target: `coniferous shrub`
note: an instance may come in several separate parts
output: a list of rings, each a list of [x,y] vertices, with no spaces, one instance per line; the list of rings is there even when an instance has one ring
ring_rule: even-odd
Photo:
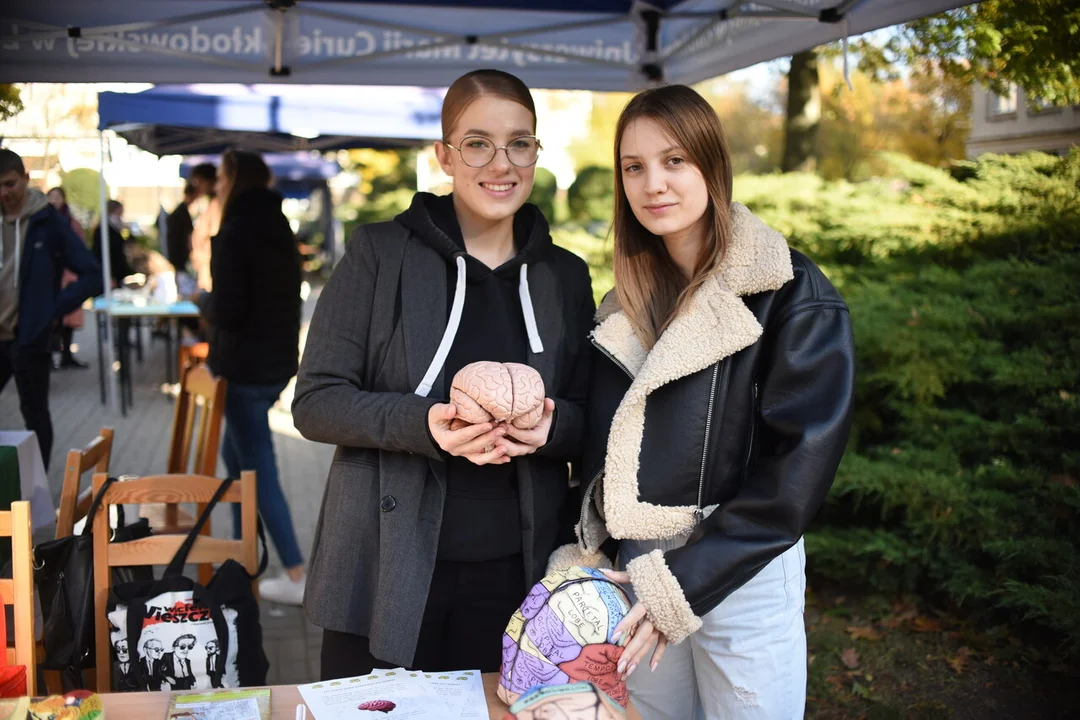
[[[612,219],[614,204],[613,172],[610,167],[588,166],[581,170],[568,190],[568,204],[571,220],[581,223],[598,222],[609,223]]]
[[[857,353],[856,413],[851,442],[835,484],[807,542],[811,573],[869,589],[914,591],[949,601],[989,619],[1028,620],[1055,632],[1070,652],[1080,651],[1080,284],[1080,211],[1080,193],[1076,181],[1080,152],[1063,160],[1046,156],[986,157],[971,165],[959,191],[936,171],[905,174],[924,177],[918,191],[944,218],[936,227],[955,227],[954,237],[915,230],[880,258],[864,246],[855,269],[842,264],[844,250],[813,235],[813,246],[836,265],[826,270],[840,278],[854,323]],[[898,194],[910,203],[915,183]],[[951,214],[966,215],[966,230]]]

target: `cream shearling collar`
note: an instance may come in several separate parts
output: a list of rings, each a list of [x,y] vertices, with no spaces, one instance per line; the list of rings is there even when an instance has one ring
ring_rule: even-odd
[[[644,349],[613,292],[602,302],[596,316],[601,322],[591,335],[595,343],[625,367],[634,379],[613,416],[604,468],[603,505],[607,529],[614,538],[637,539],[669,538],[691,531],[697,521],[696,506],[663,506],[639,501],[638,479],[639,459],[645,420],[645,405],[648,395],[664,385],[704,369],[755,343],[764,331],[741,297],[778,289],[794,277],[790,253],[785,237],[754,216],[743,204],[732,203],[732,235],[728,250],[718,270],[696,291],[686,309],[672,321],[651,350]]]

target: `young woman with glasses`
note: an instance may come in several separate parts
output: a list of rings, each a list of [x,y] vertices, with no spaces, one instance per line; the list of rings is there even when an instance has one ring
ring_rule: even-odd
[[[321,295],[310,328],[293,404],[294,425],[309,439],[338,446],[323,499],[312,557],[305,604],[309,620],[323,628],[322,679],[364,674],[376,667],[498,670],[504,626],[532,584],[539,580],[575,503],[569,502],[567,463],[580,451],[589,369],[588,335],[594,310],[588,268],[580,258],[552,244],[546,219],[528,203],[540,147],[531,92],[516,76],[483,69],[461,77],[447,90],[442,113],[443,137],[435,152],[454,189],[447,197],[417,192],[410,208],[392,221],[359,227]],[[451,379],[461,367],[476,361],[516,362],[531,365],[542,376],[547,397],[541,422],[530,431],[492,423],[458,427],[449,397]]]

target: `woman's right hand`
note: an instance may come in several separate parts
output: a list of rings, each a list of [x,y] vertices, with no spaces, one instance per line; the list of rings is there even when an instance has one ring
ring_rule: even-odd
[[[495,440],[505,435],[506,431],[505,427],[491,423],[482,423],[465,426],[456,430],[451,430],[451,424],[456,415],[456,406],[450,403],[433,405],[428,411],[428,421],[429,431],[438,446],[445,452],[453,456],[465,458],[477,465],[494,464],[504,464],[512,459],[506,456],[506,447],[495,446]],[[484,451],[491,446],[491,451]]]

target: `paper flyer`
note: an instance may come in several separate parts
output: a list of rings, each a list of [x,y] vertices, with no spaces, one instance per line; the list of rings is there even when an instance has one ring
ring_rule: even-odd
[[[470,671],[443,673],[423,673],[422,676],[435,693],[443,697],[455,708],[456,712],[452,717],[464,720],[487,720],[489,715],[480,671]]]
[[[427,673],[398,668],[390,670],[376,670],[369,675],[297,686],[301,695],[316,720],[370,720],[377,717],[443,720],[484,720],[489,716],[480,672],[475,670],[435,673]]]
[[[255,699],[249,698],[247,699],[216,703],[208,702],[200,702],[177,704],[172,717],[188,717],[194,720],[261,720],[258,703]],[[185,714],[177,715],[178,711]]]
[[[271,694],[269,689],[261,688],[218,692],[179,694],[172,697],[167,720],[268,720],[270,716],[270,704]]]

